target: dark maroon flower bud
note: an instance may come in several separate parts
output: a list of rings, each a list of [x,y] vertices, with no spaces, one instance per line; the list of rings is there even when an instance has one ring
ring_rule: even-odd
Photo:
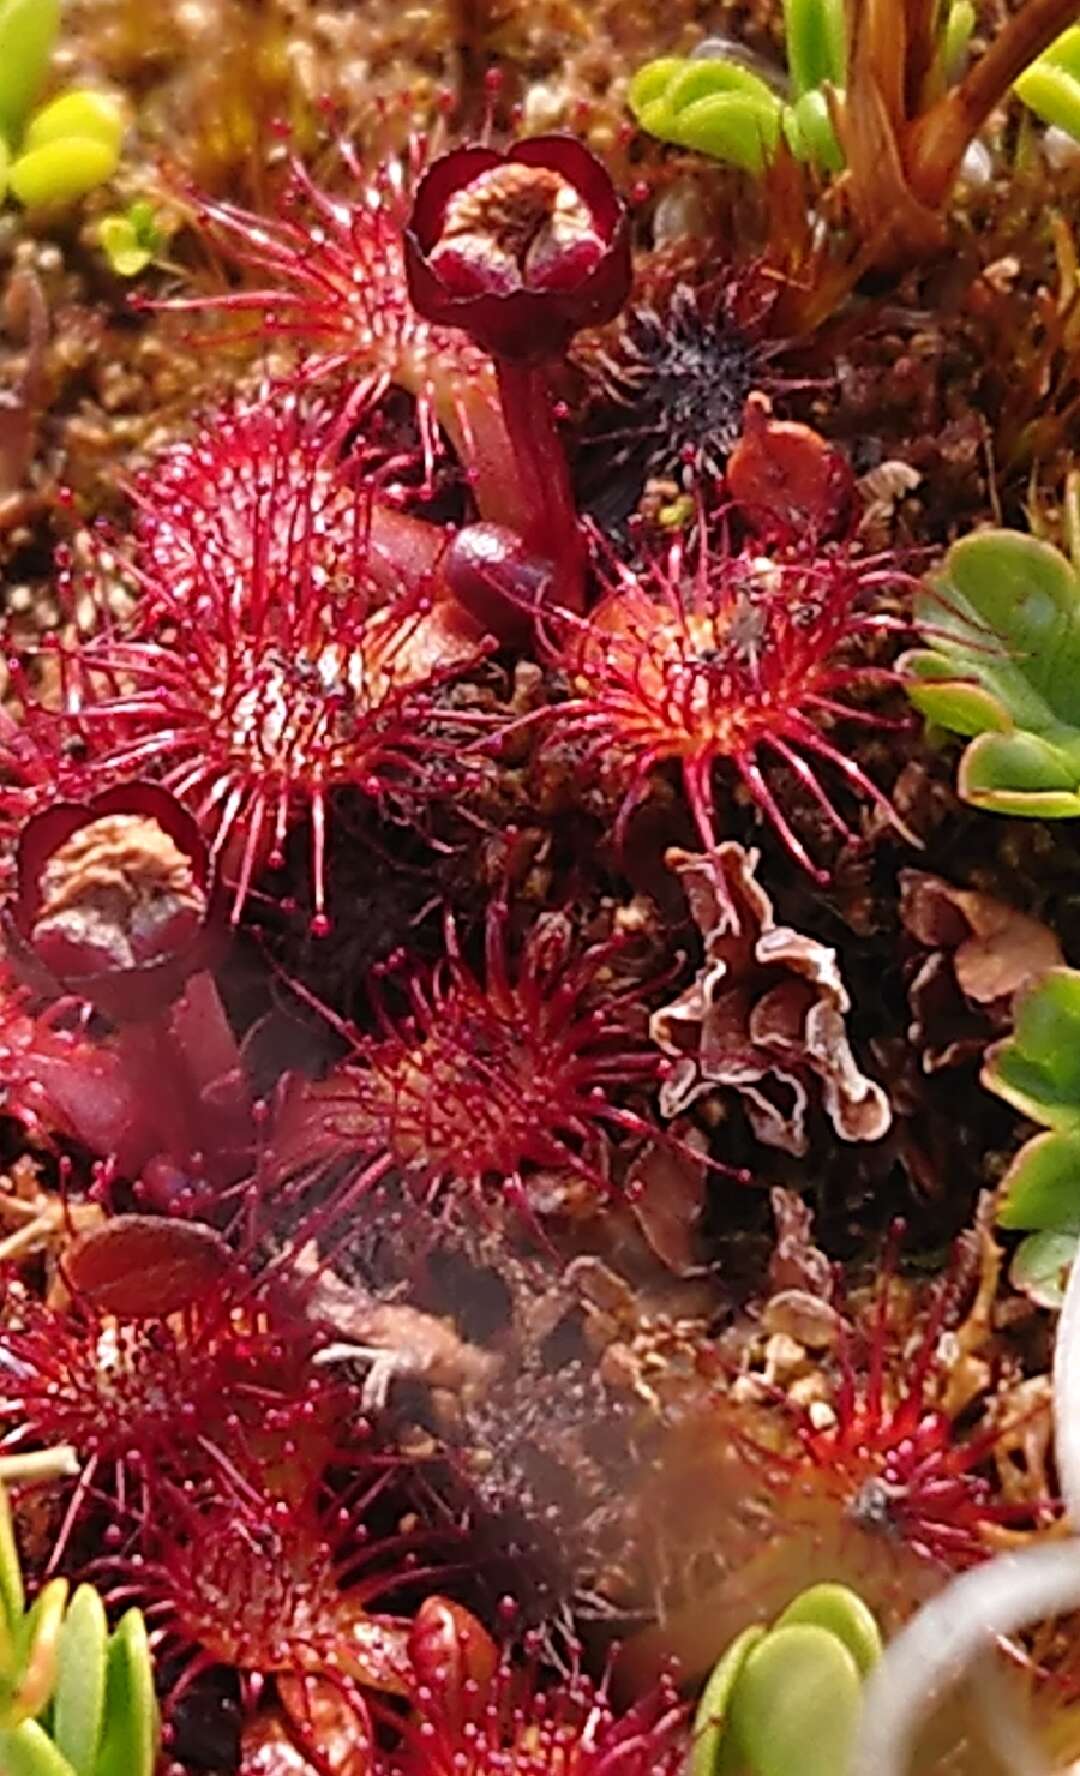
[[[548,598],[555,571],[553,563],[530,552],[517,533],[499,524],[480,522],[461,528],[444,557],[444,581],[454,601],[500,642],[512,646],[526,642],[532,633],[535,619]]]
[[[574,138],[555,135],[528,139],[504,154],[483,146],[462,147],[437,159],[421,181],[403,241],[410,299],[421,316],[432,322],[461,328],[495,357],[535,363],[559,354],[579,329],[605,323],[617,314],[628,294],[632,271],[628,215],[604,166]]]
[[[211,946],[213,893],[208,852],[195,821],[169,793],[154,785],[137,783],[116,787],[83,804],[60,804],[31,819],[23,830],[16,855],[18,892],[4,915],[14,963],[39,987],[84,998],[116,1023],[155,1017],[178,996],[191,975],[208,967]]]

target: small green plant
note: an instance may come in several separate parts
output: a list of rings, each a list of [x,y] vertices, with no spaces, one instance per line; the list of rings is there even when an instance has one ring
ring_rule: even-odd
[[[1065,1274],[1080,1242],[1080,972],[1064,967],[1051,970],[1017,1000],[1014,1033],[988,1050],[982,1073],[984,1085],[1044,1128],[1022,1146],[1000,1184],[997,1217],[1004,1228],[1029,1232],[1013,1259],[1012,1274],[1017,1285],[1046,1305],[1060,1305]]]
[[[1080,816],[1080,573],[1066,555],[1045,541],[1014,531],[988,530],[957,542],[915,603],[915,621],[927,646],[902,657],[909,698],[934,724],[972,739],[961,759],[957,790],[970,803],[1001,813],[1045,819]]]
[[[59,32],[61,0],[0,0],[0,197],[6,190],[27,207],[71,203],[111,177],[118,165],[124,126],[123,108],[115,98],[94,90],[73,89],[35,110]]]
[[[47,1582],[27,1611],[8,1495],[0,1480],[0,1770],[7,1776],[153,1776],[160,1738],[151,1659],[142,1614],[131,1608],[110,1635],[101,1598],[90,1584],[81,1584],[69,1598],[68,1581],[58,1577]],[[50,1452],[60,1459],[51,1471],[69,1472],[70,1450]],[[47,1457],[29,1457],[40,1479]]]
[[[1014,91],[1043,122],[1058,127],[1080,142],[1080,23],[1068,29],[1038,58],[1031,64],[1014,86]]]
[[[631,83],[628,102],[642,128],[660,139],[693,149],[757,174],[761,172],[783,139],[796,157],[830,171],[840,171],[845,159],[834,127],[832,103],[842,97],[847,71],[847,24],[844,0],[785,0],[784,9],[790,100],[735,60],[663,58],[643,66]],[[971,0],[955,0],[946,10],[937,43],[943,82],[961,67],[975,19]]]
[[[873,1614],[856,1594],[840,1584],[822,1583],[799,1594],[770,1628],[748,1627],[728,1648],[708,1680],[697,1713],[689,1776],[789,1776],[797,1769],[801,1776],[833,1776],[846,1769],[859,1720],[863,1679],[882,1654],[881,1636]]]
[[[98,228],[99,244],[113,272],[122,278],[134,278],[153,263],[159,262],[168,245],[170,231],[162,215],[145,198],[133,202],[125,212],[112,213],[103,217]]]

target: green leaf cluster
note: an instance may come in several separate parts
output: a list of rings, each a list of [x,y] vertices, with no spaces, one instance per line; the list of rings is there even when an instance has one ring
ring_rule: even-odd
[[[1063,130],[1080,142],[1080,23],[1066,30],[1024,73],[1015,83],[1014,90],[1027,106],[1044,122]]]
[[[135,277],[161,256],[167,246],[168,234],[162,219],[151,203],[141,198],[133,202],[125,212],[112,213],[103,217],[98,228],[99,243],[111,268],[116,275],[125,278]]]
[[[8,1495],[0,1486],[0,1770],[7,1776],[153,1776],[160,1739],[152,1666],[144,1621],[139,1610],[130,1609],[110,1635],[102,1601],[93,1586],[81,1584],[70,1598],[66,1579],[49,1580],[27,1611]]]
[[[1063,967],[1051,970],[1018,999],[1013,1034],[987,1051],[982,1076],[984,1085],[1044,1128],[1022,1147],[1000,1184],[997,1221],[1005,1228],[1030,1232],[1013,1259],[1012,1274],[1019,1286],[1045,1305],[1060,1305],[1066,1272],[1080,1242],[1080,972]]]
[[[841,171],[845,159],[833,125],[830,92],[842,97],[846,76],[847,34],[845,0],[784,0],[786,49],[791,99],[782,98],[767,82],[734,60],[664,57],[639,69],[629,88],[629,105],[642,128],[658,139],[695,150],[755,174],[762,172],[783,139],[796,157],[828,171]],[[975,19],[971,0],[954,0],[943,12],[938,56],[944,79],[962,64]]]
[[[847,1768],[859,1717],[863,1678],[881,1655],[882,1643],[875,1617],[857,1595],[842,1585],[824,1582],[800,1593],[771,1627],[750,1626],[730,1645],[710,1676],[697,1712],[689,1776],[792,1776],[832,1776]]]
[[[28,208],[71,203],[111,177],[119,162],[125,113],[117,100],[106,94],[86,89],[72,90],[35,110],[59,32],[61,0],[0,0],[0,198],[7,191]]]
[[[972,739],[961,760],[957,790],[966,801],[998,812],[1046,819],[1080,816],[1080,573],[1061,552],[1045,541],[1009,530],[987,530],[957,542],[915,602],[915,621],[927,646],[902,657],[909,696],[919,710],[941,727]]]

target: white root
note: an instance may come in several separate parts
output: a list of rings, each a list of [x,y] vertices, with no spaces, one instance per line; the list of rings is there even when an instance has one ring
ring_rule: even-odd
[[[1070,1525],[1075,1532],[1080,1532],[1080,1260],[1072,1264],[1058,1324],[1053,1370],[1054,1430],[1055,1458],[1061,1491]]]
[[[1032,1622],[1080,1607],[1080,1540],[1068,1540],[1004,1555],[958,1577],[920,1611],[890,1645],[867,1683],[858,1737],[847,1776],[909,1776],[910,1759],[920,1728],[948,1692],[996,1637],[1008,1636]]]

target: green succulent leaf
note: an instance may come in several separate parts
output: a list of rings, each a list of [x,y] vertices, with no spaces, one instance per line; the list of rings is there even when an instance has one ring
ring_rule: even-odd
[[[826,1629],[840,1640],[854,1659],[859,1671],[864,1675],[877,1663],[883,1652],[882,1638],[876,1619],[870,1609],[856,1593],[839,1583],[822,1582],[800,1593],[779,1617],[775,1625],[778,1629],[794,1623],[808,1623]]]
[[[688,1776],[720,1776],[731,1761],[731,1736],[728,1729],[731,1697],[740,1674],[751,1652],[765,1636],[765,1628],[753,1625],[744,1630],[729,1646],[712,1672],[701,1698],[695,1718],[693,1746]]]
[[[1014,91],[1041,120],[1064,130],[1080,141],[1080,24],[1067,29],[1016,81]]]
[[[915,706],[934,723],[973,739],[962,760],[958,786],[965,800],[1003,812],[1047,819],[1080,815],[1080,575],[1063,554],[1044,541],[1016,532],[990,529],[959,541],[949,552],[942,569],[917,599],[915,615],[925,646],[903,657],[908,693]]]
[[[168,236],[152,204],[141,199],[132,203],[126,212],[103,216],[98,228],[99,243],[114,273],[125,278],[137,276],[166,248]]]
[[[721,58],[700,60],[663,58],[640,69],[629,88],[629,105],[641,126],[659,139],[700,152],[755,173],[760,172],[776,147],[780,135],[781,103],[765,82],[750,71]]]
[[[668,84],[664,99],[676,118],[687,109],[707,99],[736,96],[752,100],[764,108],[778,109],[778,99],[765,81],[748,69],[721,57],[685,61]]]
[[[61,0],[0,0],[0,133],[10,146],[18,142],[27,117],[42,87],[59,32]]]
[[[107,1661],[103,1740],[93,1776],[153,1776],[160,1738],[160,1726],[153,1679],[153,1668],[143,1616],[134,1608],[124,1615],[110,1641]]]
[[[25,1609],[25,1595],[9,1497],[6,1488],[0,1486],[0,1608],[12,1646]]]
[[[999,1191],[998,1222],[1009,1230],[1037,1230],[1080,1235],[1080,1134],[1049,1132],[1030,1139],[1021,1149],[1004,1176]]]
[[[1017,1001],[1013,1034],[989,1050],[983,1068],[982,1083],[1026,1115],[1051,1129],[1080,1134],[1080,972],[1061,966],[1051,970],[1025,992]]]
[[[811,162],[831,171],[841,171],[845,163],[843,152],[834,130],[828,102],[822,91],[811,91],[804,94],[795,105],[785,107],[782,116],[784,133],[789,146],[798,159]]]
[[[1073,1234],[1041,1231],[1033,1233],[1021,1242],[1012,1259],[1009,1273],[1012,1284],[1038,1305],[1050,1309],[1059,1309],[1062,1305],[1069,1272],[1076,1257],[1080,1236]]]
[[[795,1623],[772,1630],[751,1652],[740,1673],[731,1700],[732,1725],[747,1764],[756,1776],[790,1776],[796,1769],[800,1776],[833,1776],[847,1768],[861,1707],[861,1680],[855,1659],[838,1637],[828,1629],[809,1623]]]
[[[77,1589],[64,1622],[59,1645],[58,1672],[52,1707],[52,1737],[78,1776],[94,1776],[101,1740],[104,1714],[108,1628],[104,1607],[96,1590],[85,1583]]]
[[[125,128],[125,113],[123,105],[108,93],[87,89],[77,89],[62,95],[35,113],[30,121],[21,145],[25,152],[52,142],[76,138],[86,138],[101,141],[118,156]]]
[[[113,271],[119,276],[127,278],[135,277],[149,265],[153,257],[152,251],[140,242],[137,232],[127,216],[119,214],[105,216],[99,225],[98,234],[99,243]]]
[[[27,1721],[13,1729],[0,1729],[0,1769],[4,1776],[75,1776],[71,1766],[37,1722]]]
[[[69,1589],[67,1579],[56,1578],[45,1584],[22,1623],[18,1638],[19,1671],[14,1691],[7,1705],[5,1724],[16,1725],[24,1718],[37,1718],[48,1704],[54,1692],[59,1662],[59,1649]]]
[[[118,150],[95,136],[79,136],[50,141],[21,155],[12,163],[9,172],[9,188],[20,203],[26,208],[53,207],[71,204],[111,178],[119,162]]]
[[[774,99],[767,106],[747,94],[730,93],[700,100],[678,113],[671,140],[756,175],[762,171],[775,150],[780,134],[780,108]]]
[[[678,57],[662,57],[647,63],[635,73],[630,82],[628,92],[628,103],[633,113],[640,121],[644,110],[662,99],[675,75],[685,64],[685,59]]]
[[[947,82],[956,82],[961,76],[976,21],[976,12],[971,0],[955,0],[954,4],[949,8],[941,41],[940,50],[941,65]]]
[[[975,738],[964,754],[958,775],[958,790],[964,800],[1002,814],[1045,819],[1073,818],[1080,814],[1080,735],[1071,730],[1055,731],[1055,739],[1025,731],[984,733]]]
[[[828,82],[840,88],[846,77],[846,26],[844,0],[784,0],[785,33],[788,65],[797,96],[801,97]]]

